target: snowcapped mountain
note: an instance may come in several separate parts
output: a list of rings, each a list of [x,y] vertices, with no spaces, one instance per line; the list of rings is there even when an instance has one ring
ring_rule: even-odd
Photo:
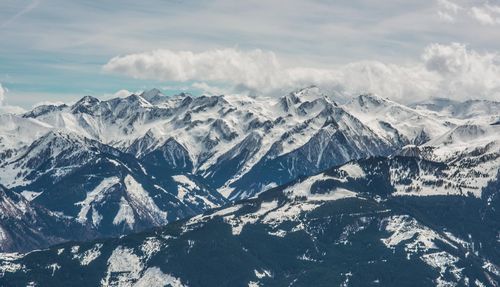
[[[421,146],[412,148],[421,157],[430,160],[444,163],[448,165],[450,173],[454,175],[453,181],[460,184],[460,190],[467,190],[477,197],[481,197],[481,187],[486,186],[489,181],[494,180],[500,169],[500,126],[496,125],[480,124],[466,124],[457,126],[444,134],[428,142]]]
[[[206,186],[204,179],[190,174],[177,174],[164,170],[152,169],[138,161],[135,157],[93,140],[70,133],[58,131],[51,131],[23,149],[13,157],[3,163],[2,181],[9,184],[11,193],[20,196],[25,200],[48,209],[55,220],[62,216],[75,224],[93,231],[93,237],[104,236],[115,236],[160,225],[186,217],[195,215],[212,208],[222,205],[227,202],[223,197]],[[33,243],[36,248],[48,247],[46,241],[39,241],[40,246]],[[4,241],[0,239],[3,250],[11,250],[8,245],[4,246]],[[69,237],[48,243],[52,244],[73,238]],[[20,250],[26,250],[27,245]]]
[[[6,158],[11,157],[18,148],[28,145],[37,139],[41,137],[50,131],[52,127],[49,125],[30,118],[23,118],[16,115],[8,114],[0,114],[0,121],[3,125],[0,125],[0,163],[2,163]]]
[[[471,120],[476,121],[481,120],[488,122],[492,122],[499,117],[500,102],[489,101],[485,100],[470,100],[463,102],[459,102],[448,99],[435,99],[418,103],[411,105],[411,107],[426,113],[432,112],[436,115],[465,120]]]
[[[484,188],[497,176],[500,163],[500,133],[494,119],[500,115],[500,105],[495,102],[474,101],[466,105],[453,102],[405,106],[376,95],[361,95],[345,105],[337,104],[334,96],[315,87],[307,87],[279,97],[255,97],[239,95],[195,96],[184,94],[168,97],[155,89],[123,98],[103,100],[88,96],[72,105],[42,105],[22,115],[0,115],[0,182],[8,191],[34,206],[42,207],[54,220],[61,216],[82,228],[91,231],[92,238],[114,236],[135,232],[196,215],[231,202],[253,197],[266,190],[356,160],[370,167],[360,167],[364,174],[370,174],[370,169],[384,169],[393,194],[412,195],[473,195],[480,199]],[[8,245],[2,249],[11,251],[44,248],[53,243],[74,239],[62,236],[58,241],[41,241],[39,246],[27,245],[22,248]],[[394,160],[395,155],[412,156],[424,161],[404,164]],[[412,181],[412,185],[400,186],[400,182]],[[366,185],[371,181],[359,181]]]
[[[427,114],[375,95],[361,95],[344,106],[348,111],[360,119],[360,120],[386,139],[395,144],[401,145],[414,144],[419,145],[443,134],[456,125],[448,120]]]
[[[332,286],[498,286],[500,275],[498,246],[500,174],[484,188],[482,197],[449,195],[407,196],[407,190],[428,195],[425,190],[441,186],[439,179],[448,177],[446,164],[410,157],[379,158],[355,161],[262,193],[258,197],[238,202],[232,205],[146,232],[115,239],[65,244],[27,254],[2,254],[0,262],[0,282],[19,286],[43,284],[57,286],[196,286]]]
[[[144,161],[152,160],[158,165],[200,175],[209,180],[212,187],[227,197],[243,198],[259,192],[267,186],[282,184],[302,175],[307,175],[349,160],[374,155],[388,155],[395,149],[394,145],[382,138],[323,93],[318,88],[312,87],[294,92],[279,98],[255,98],[243,96],[207,96],[195,97],[185,94],[166,98],[156,89],[137,95],[105,101],[86,96],[72,106],[40,107],[24,115],[23,119],[32,119],[58,130],[74,133],[131,154]],[[254,180],[262,166],[282,166],[273,178],[260,177],[260,181]],[[297,167],[296,161],[304,162],[305,166]],[[248,181],[254,181],[254,185],[246,187]]]

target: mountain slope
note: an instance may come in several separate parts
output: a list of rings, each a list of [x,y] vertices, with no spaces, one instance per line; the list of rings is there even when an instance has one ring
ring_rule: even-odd
[[[400,147],[381,137],[333,101],[332,97],[315,87],[308,87],[280,97],[252,97],[236,95],[194,97],[188,94],[166,97],[157,90],[146,91],[142,94],[104,101],[88,96],[70,106],[40,106],[22,116],[19,121],[31,121],[43,124],[50,133],[60,133],[77,134],[86,141],[112,147],[128,153],[145,162],[180,174],[191,173],[204,177],[211,187],[227,197],[240,198],[251,196],[267,186],[285,183],[300,176],[312,174],[328,167],[354,159],[374,155],[387,155]],[[21,186],[28,182],[14,179],[12,172],[39,172],[36,166],[29,170],[20,171],[15,169],[0,175],[0,179],[8,186]],[[282,166],[283,171],[274,179],[256,176],[255,171],[267,167]],[[5,156],[5,161],[12,162],[22,157],[23,149],[12,147]],[[296,161],[304,162],[305,166],[297,171]],[[247,188],[248,180],[255,182],[255,186]],[[40,139],[34,136],[32,144]]]
[[[444,133],[454,126],[451,122],[444,120],[432,115],[429,115],[373,94],[361,95],[344,106],[351,113],[379,134],[392,142],[400,145],[415,144],[420,145]]]
[[[316,87],[308,87],[277,97],[253,97],[241,95],[199,96],[181,94],[169,97],[154,89],[141,94],[107,100],[87,96],[72,105],[42,105],[22,115],[2,115],[0,119],[4,124],[0,129],[0,183],[32,203],[93,230],[96,236],[119,236],[195,215],[231,202],[255,196],[264,191],[354,160],[371,168],[384,168],[390,185],[401,195],[472,195],[480,199],[484,187],[496,176],[500,162],[500,132],[495,124],[484,119],[495,115],[498,104],[492,101],[487,112],[479,113],[485,103],[478,101],[470,104],[476,108],[456,107],[457,112],[445,112],[452,108],[408,107],[374,95],[363,95],[342,106],[338,105],[332,96]],[[428,161],[401,164],[393,155],[417,156]],[[390,161],[362,160],[380,156],[392,156]],[[412,185],[395,185],[396,181],[411,181]],[[46,241],[41,240],[40,248],[46,247]],[[371,170],[361,167],[366,175]]]
[[[433,112],[436,115],[465,120],[481,121],[486,122],[492,122],[499,117],[500,109],[500,102],[481,100],[468,100],[464,102],[460,102],[447,99],[440,99],[438,98],[414,104],[410,106],[425,113]]]
[[[178,174],[168,170],[150,168],[134,157],[104,144],[66,132],[50,132],[22,150],[17,155],[2,166],[2,180],[11,184],[11,193],[22,195],[23,199],[46,209],[52,214],[64,217],[66,221],[71,222],[73,229],[67,227],[69,233],[84,226],[90,230],[89,239],[106,236],[116,236],[157,226],[189,216],[195,215],[212,208],[225,204],[226,200],[218,193],[211,190],[202,178],[189,174]],[[35,241],[29,246],[36,248],[47,248],[47,240],[39,240],[39,244]],[[74,239],[71,235],[55,242]],[[52,236],[50,232],[57,233],[56,229],[45,233],[48,237]],[[19,245],[19,250],[27,250],[28,246]],[[4,250],[17,250],[6,246]],[[16,185],[19,181],[24,184]]]
[[[57,213],[52,212],[36,204],[31,203],[19,194],[0,186],[0,252],[8,252],[13,250],[26,252],[41,247],[45,247],[70,240],[91,240],[98,235],[87,226],[76,223],[69,218]]]
[[[412,185],[407,181],[392,182],[383,168],[373,169],[368,163],[354,162],[314,176],[262,193],[259,197],[239,202],[231,206],[147,232],[113,239],[88,243],[71,243],[24,255],[2,255],[0,282],[8,282],[13,286],[24,286],[29,282],[42,282],[51,286],[158,286],[294,286],[327,286],[336,285],[375,286],[497,286],[500,279],[499,259],[500,255],[496,239],[498,228],[498,189],[500,182],[498,177],[484,189],[484,198],[461,196],[428,196],[422,197],[392,196],[396,184]],[[392,166],[398,164],[413,166],[417,162],[423,163],[421,159],[399,157],[392,159],[374,159],[381,165]],[[430,169],[444,169],[443,164],[425,162],[426,168],[412,170],[415,177]],[[374,183],[370,187],[359,183],[364,179]],[[365,167],[370,167],[372,174],[367,175]],[[357,187],[366,187],[358,191]]]

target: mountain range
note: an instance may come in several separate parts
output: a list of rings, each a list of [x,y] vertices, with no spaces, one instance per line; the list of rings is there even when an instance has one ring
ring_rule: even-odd
[[[21,115],[0,115],[0,252],[0,285],[13,286],[180,286],[433,286],[498,286],[500,279],[499,219],[500,167],[500,103],[491,101],[458,102],[441,98],[405,106],[374,94],[361,95],[341,105],[333,95],[316,87],[307,87],[279,97],[229,95],[196,97],[188,94],[166,96],[156,89],[123,98],[101,100],[88,96],[71,105],[43,105]]]

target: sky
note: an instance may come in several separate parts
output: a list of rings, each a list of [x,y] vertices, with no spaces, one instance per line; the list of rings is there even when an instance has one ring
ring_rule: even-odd
[[[240,93],[276,95],[308,85],[317,85],[346,96],[362,93],[375,93],[404,103],[436,97],[446,97],[458,100],[473,99],[500,100],[500,0],[388,0],[384,1],[362,0],[254,0],[244,1],[222,0],[151,0],[147,1],[31,0],[0,0],[0,110],[13,112],[28,109],[41,103],[72,102],[86,95],[107,98],[159,87],[166,95],[186,91],[196,93]]]

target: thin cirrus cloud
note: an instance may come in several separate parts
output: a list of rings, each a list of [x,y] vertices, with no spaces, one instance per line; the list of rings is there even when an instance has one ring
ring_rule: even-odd
[[[16,20],[25,14],[36,8],[39,5],[40,1],[38,0],[32,0],[28,5],[18,12],[12,16],[3,21],[0,22],[0,29],[4,28],[15,22]]]
[[[360,93],[373,92],[403,102],[407,102],[435,97],[449,97],[459,100],[474,98],[491,99],[500,99],[500,84],[497,79],[500,78],[500,55],[492,53],[480,53],[469,49],[463,44],[453,43],[448,45],[432,44],[424,49],[421,59],[409,65],[385,63],[378,61],[358,61],[328,69],[305,67],[286,67],[274,53],[260,50],[243,51],[236,49],[223,49],[200,52],[161,50],[115,57],[102,67],[104,71],[141,79],[152,79],[164,81],[187,82],[194,82],[193,87],[207,91],[228,92],[224,87],[230,87],[229,92],[247,92],[255,94],[267,94],[308,85],[322,86],[346,96],[352,96]]]

